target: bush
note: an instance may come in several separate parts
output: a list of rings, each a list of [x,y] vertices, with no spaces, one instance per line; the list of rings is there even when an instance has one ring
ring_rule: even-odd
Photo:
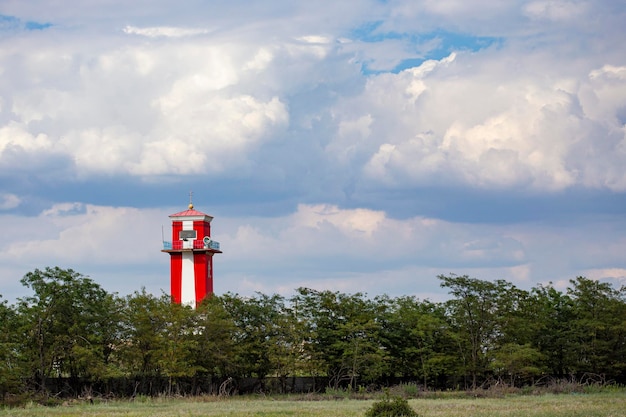
[[[395,385],[389,388],[389,391],[392,396],[398,396],[404,398],[416,398],[420,396],[420,391],[421,387],[417,384],[413,382],[407,383],[402,383],[398,385]]]
[[[417,413],[411,408],[406,399],[398,397],[391,399],[388,396],[380,401],[375,402],[370,409],[367,410],[365,417],[419,417]]]

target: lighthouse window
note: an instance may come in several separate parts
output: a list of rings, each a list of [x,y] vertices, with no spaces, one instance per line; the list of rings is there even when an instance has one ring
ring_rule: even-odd
[[[179,239],[182,240],[195,240],[197,235],[195,230],[181,230],[179,233]]]

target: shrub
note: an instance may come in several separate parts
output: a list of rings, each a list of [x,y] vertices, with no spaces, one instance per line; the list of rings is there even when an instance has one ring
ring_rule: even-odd
[[[389,388],[389,391],[392,396],[398,396],[404,398],[416,398],[420,396],[420,386],[412,381],[408,383],[402,383],[398,385],[393,386]]]
[[[347,389],[339,388],[326,387],[325,394],[330,397],[334,399],[349,399],[350,397],[351,392]]]
[[[376,402],[366,411],[365,417],[419,417],[417,413],[411,408],[406,399],[398,397],[391,399],[387,395],[384,399]]]

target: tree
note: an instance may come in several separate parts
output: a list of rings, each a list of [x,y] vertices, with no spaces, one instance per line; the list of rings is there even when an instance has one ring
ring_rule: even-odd
[[[454,341],[445,316],[445,310],[441,305],[427,301],[421,301],[413,297],[406,296],[391,300],[387,297],[380,297],[376,300],[380,303],[381,315],[380,319],[382,328],[381,340],[389,357],[390,369],[394,374],[406,377],[420,377],[425,388],[437,381],[436,380],[452,374],[456,365],[456,355],[453,355]]]
[[[170,302],[163,306],[164,320],[165,327],[160,335],[161,341],[154,351],[155,358],[159,369],[168,379],[168,386],[167,391],[168,395],[172,395],[175,378],[192,377],[202,368],[198,365],[195,354],[198,349],[198,341],[194,335],[197,330],[195,312],[192,306]]]
[[[509,343],[497,348],[493,355],[493,360],[490,365],[496,374],[503,379],[506,378],[511,386],[515,386],[518,380],[531,383],[534,378],[542,374],[544,357],[537,349],[528,344],[522,345],[513,343]]]
[[[623,294],[619,291],[614,290],[608,283],[603,283],[583,277],[578,277],[574,280],[570,280],[571,287],[567,291],[572,300],[572,341],[574,345],[577,357],[576,371],[580,374],[589,373],[614,377],[618,375],[613,371],[622,371],[624,367],[624,323],[626,319],[626,312],[622,298]]]
[[[536,347],[545,357],[545,363],[550,375],[560,378],[568,376],[574,371],[576,361],[574,343],[572,337],[573,301],[569,296],[557,290],[550,284],[546,286],[540,285],[532,289],[531,293],[534,300],[532,306],[535,312],[535,321],[534,334],[532,338],[532,346]]]
[[[108,361],[119,336],[118,323],[114,314],[116,307],[116,297],[109,294],[91,279],[70,269],[52,268],[48,267],[44,270],[37,269],[26,274],[21,281],[23,285],[33,290],[34,294],[19,300],[18,311],[22,317],[21,336],[24,342],[25,354],[33,374],[39,380],[41,390],[46,391],[46,379],[51,376],[68,376],[75,379],[81,377],[97,379],[107,376],[111,370]]]
[[[20,345],[17,333],[18,325],[18,316],[14,308],[8,306],[5,300],[0,302],[0,329],[4,329],[0,334],[0,399],[4,400],[7,393],[14,393],[21,389],[23,385],[22,379],[23,367],[23,363],[20,359]]]
[[[163,362],[159,350],[163,348],[163,344],[167,336],[168,320],[171,298],[167,296],[156,297],[148,293],[143,288],[126,297],[123,319],[123,329],[122,342],[119,349],[120,358],[127,375],[133,376],[138,374],[145,382],[148,378],[162,375],[162,368]]]
[[[283,344],[282,316],[285,308],[284,303],[284,298],[276,294],[269,296],[257,292],[256,296],[245,299],[235,295],[227,294],[223,296],[224,306],[234,323],[236,328],[234,336],[236,348],[236,360],[241,376],[256,377],[261,380],[275,372],[278,366],[279,351]]]
[[[455,298],[446,303],[452,324],[459,336],[459,351],[465,363],[471,378],[471,387],[475,389],[478,385],[479,377],[484,379],[489,369],[488,365],[491,352],[498,346],[497,341],[502,334],[499,306],[503,297],[511,288],[511,284],[501,280],[495,282],[483,281],[465,276],[446,276],[440,275],[441,286],[449,288],[451,293]]]
[[[297,306],[299,320],[304,322],[306,336],[303,340],[303,348],[309,360],[318,365],[320,371],[328,377],[330,385],[334,388],[338,388],[342,382],[347,382],[354,390],[358,381],[372,381],[385,373],[387,364],[385,353],[380,340],[380,324],[376,319],[377,305],[359,293],[351,295],[327,291],[319,291],[299,287],[298,293],[292,300],[292,304]]]
[[[494,345],[489,360],[489,367],[498,377],[512,385],[523,383],[532,383],[533,379],[541,375],[546,369],[544,365],[545,357],[539,350],[536,344],[536,337],[543,328],[543,317],[535,299],[528,291],[521,290],[507,283],[498,282],[498,295]]]
[[[194,336],[196,340],[196,354],[197,362],[203,371],[211,375],[224,378],[235,374],[236,366],[236,344],[234,339],[236,331],[235,322],[226,309],[224,298],[215,295],[205,298],[197,308],[196,313],[196,331]]]

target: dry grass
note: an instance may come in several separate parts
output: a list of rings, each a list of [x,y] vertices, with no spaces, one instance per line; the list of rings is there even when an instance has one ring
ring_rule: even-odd
[[[143,398],[138,401],[115,401],[90,404],[77,402],[57,407],[44,407],[31,404],[26,407],[0,410],[0,416],[30,417],[37,416],[61,416],[65,417],[84,416],[164,417],[227,416],[233,417],[254,416],[346,417],[363,416],[374,400],[346,400],[305,401],[289,398],[269,398],[239,397],[224,399],[212,397],[201,397],[186,399]],[[540,417],[611,417],[626,416],[626,396],[623,392],[529,396],[509,396],[502,398],[485,398],[413,399],[408,402],[422,417]]]

